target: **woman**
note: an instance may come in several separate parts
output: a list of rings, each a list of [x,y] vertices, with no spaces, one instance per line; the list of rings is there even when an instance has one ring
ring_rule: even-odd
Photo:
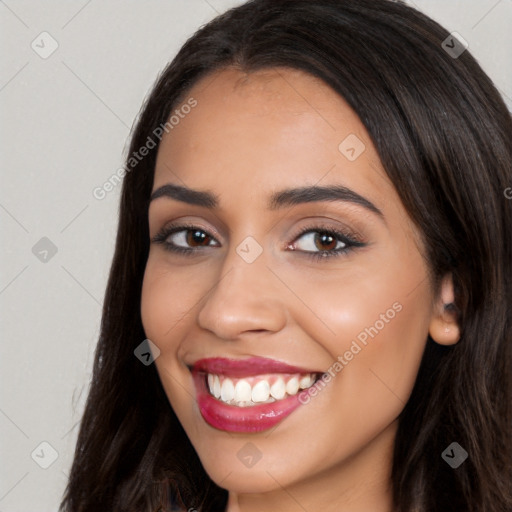
[[[511,205],[506,193],[512,182],[511,117],[494,86],[465,48],[432,20],[403,4],[386,0],[253,0],[218,17],[191,37],[160,77],[142,111],[131,141],[123,188],[116,248],[108,285],[92,383],[62,511],[194,510],[209,511],[297,510],[403,511],[510,511],[512,506],[511,375],[512,230]]]

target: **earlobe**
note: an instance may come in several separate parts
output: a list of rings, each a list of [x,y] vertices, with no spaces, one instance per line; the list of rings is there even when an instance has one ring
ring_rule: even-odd
[[[437,343],[443,345],[452,345],[458,342],[460,338],[460,330],[459,321],[456,308],[454,304],[454,297],[453,282],[451,274],[444,277],[441,285],[439,295],[433,310],[429,328],[429,333],[432,339]]]

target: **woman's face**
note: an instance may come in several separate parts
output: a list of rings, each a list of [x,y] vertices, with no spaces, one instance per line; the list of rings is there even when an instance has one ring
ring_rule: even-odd
[[[355,494],[364,493],[372,483],[385,487],[389,477],[390,459],[398,417],[411,393],[429,330],[434,299],[419,236],[381,164],[363,124],[342,98],[321,82],[300,71],[276,69],[247,74],[234,70],[223,70],[200,81],[182,103],[196,106],[182,109],[159,147],[149,219],[151,245],[142,290],[142,318],[146,335],[161,351],[155,363],[167,396],[210,477],[219,485],[237,494],[265,493],[300,502],[323,487],[326,504],[330,494],[338,496],[346,489]]]

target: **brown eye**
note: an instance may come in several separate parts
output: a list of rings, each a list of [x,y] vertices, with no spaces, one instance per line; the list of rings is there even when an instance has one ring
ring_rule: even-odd
[[[201,230],[197,229],[186,229],[188,230],[183,230],[186,234],[186,243],[190,246],[208,246],[212,239],[208,234]],[[175,235],[181,232],[176,232]]]
[[[164,229],[151,240],[155,243],[162,244],[166,250],[182,253],[190,253],[201,248],[211,247],[220,245],[215,238],[206,231],[196,226],[181,225]]]
[[[314,240],[315,246],[320,250],[332,250],[336,249],[337,243],[338,242],[335,237],[328,233],[316,233]]]
[[[348,245],[343,241],[334,233],[328,231],[312,230],[300,236],[294,244],[294,249],[306,252],[326,252],[343,250]]]
[[[168,234],[165,241],[170,245],[184,249],[198,247],[207,247],[215,244],[216,240],[205,231],[198,228],[188,228],[185,227],[174,229],[172,233]]]

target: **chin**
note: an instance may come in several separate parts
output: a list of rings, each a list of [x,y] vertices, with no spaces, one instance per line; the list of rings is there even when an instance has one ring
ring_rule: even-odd
[[[287,485],[287,479],[279,475],[274,479],[266,471],[264,467],[258,469],[254,468],[240,468],[239,465],[232,464],[220,465],[212,462],[212,467],[205,467],[210,478],[220,487],[237,494],[260,494],[272,492]]]

